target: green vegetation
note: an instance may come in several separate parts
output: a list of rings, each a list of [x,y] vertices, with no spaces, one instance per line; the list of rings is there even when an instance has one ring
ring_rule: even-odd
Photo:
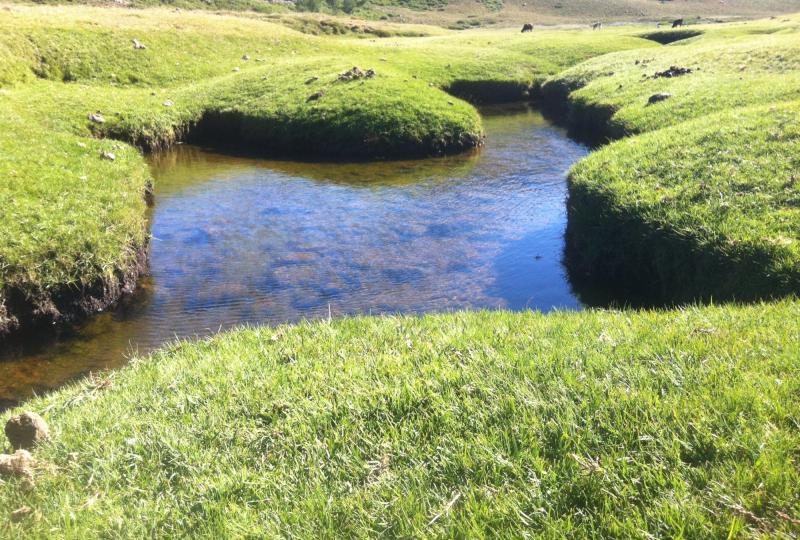
[[[24,405],[45,415],[56,437],[37,451],[34,481],[5,478],[0,486],[1,513],[28,508],[0,525],[0,534],[11,537],[275,536],[586,537],[793,537],[800,528],[800,377],[800,302],[786,298],[771,304],[709,306],[669,310],[539,314],[465,313],[414,318],[362,318],[243,330],[168,348],[106,377],[93,377]],[[790,296],[800,290],[799,105],[797,70],[800,18],[696,29],[692,33],[654,36],[640,29],[519,33],[478,31],[378,40],[308,36],[260,19],[159,12],[136,13],[17,8],[0,19],[0,150],[11,159],[0,162],[0,200],[5,208],[0,225],[15,234],[0,238],[0,291],[23,291],[36,301],[66,283],[92,284],[101,276],[123,276],[144,240],[142,195],[150,182],[142,158],[126,141],[151,149],[184,138],[198,123],[267,152],[324,144],[359,155],[401,155],[466,147],[480,139],[480,120],[473,108],[444,90],[476,100],[541,94],[550,105],[563,104],[567,122],[624,140],[610,144],[576,166],[570,174],[569,232],[574,267],[587,278],[652,288],[663,301]],[[374,78],[339,83],[338,74],[354,65],[377,70]],[[106,123],[89,123],[88,112],[103,113]],[[149,48],[133,50],[132,39],[141,39]],[[651,105],[654,93],[671,94]]]
[[[797,351],[800,346],[800,303],[786,302],[748,307],[718,307],[659,313],[591,312],[544,315],[485,312],[410,318],[359,318],[275,328],[247,329],[198,342],[179,344],[104,378],[92,378],[25,405],[43,413],[55,431],[55,440],[35,452],[39,462],[32,490],[24,480],[9,480],[0,489],[3,516],[25,505],[32,511],[18,523],[5,522],[0,531],[6,537],[121,538],[189,536],[194,537],[520,537],[527,533],[551,537],[792,537],[800,507],[800,411]]]
[[[542,88],[549,102],[566,103],[566,118],[578,131],[602,133],[612,138],[647,132],[606,147],[575,167],[571,175],[569,214],[570,263],[577,276],[611,287],[624,282],[624,294],[645,295],[640,301],[657,303],[717,299],[748,300],[794,294],[800,290],[800,192],[798,188],[800,144],[800,17],[785,20],[699,28],[701,35],[662,48],[617,53],[590,60],[551,79]],[[666,99],[650,104],[650,97],[662,93]]]
[[[162,149],[190,135],[252,147],[258,153],[334,157],[401,157],[460,151],[481,144],[481,118],[471,105],[446,93],[443,88],[475,100],[518,99],[528,94],[530,86],[568,66],[598,54],[654,44],[621,30],[602,36],[587,31],[520,36],[514,31],[463,33],[446,32],[419,38],[364,39],[321,37],[295,32],[277,19],[166,11],[139,11],[86,8],[14,8],[0,12],[0,144],[5,159],[0,164],[0,175],[13,181],[0,185],[0,228],[13,233],[0,236],[0,334],[37,323],[57,322],[104,307],[133,283],[145,246],[144,194],[150,181],[144,161],[126,142],[144,149]],[[355,65],[376,75],[345,82],[338,77]],[[407,32],[434,34],[430,27],[384,27],[385,36]],[[89,120],[90,113],[102,115],[103,123]]]

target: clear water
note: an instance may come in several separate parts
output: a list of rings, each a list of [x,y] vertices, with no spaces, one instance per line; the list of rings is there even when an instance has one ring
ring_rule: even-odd
[[[259,160],[220,154],[186,146],[151,160],[157,190],[152,214],[151,275],[144,279],[139,292],[114,311],[96,316],[67,336],[18,345],[4,352],[0,367],[0,405],[45,391],[83,374],[123,365],[133,352],[145,352],[175,338],[204,335],[245,323],[279,323],[301,319],[356,314],[409,313],[475,308],[535,309],[542,310],[580,308],[561,263],[565,224],[566,171],[589,150],[525,106],[485,109],[486,147],[475,154],[426,160],[372,163],[308,163]]]

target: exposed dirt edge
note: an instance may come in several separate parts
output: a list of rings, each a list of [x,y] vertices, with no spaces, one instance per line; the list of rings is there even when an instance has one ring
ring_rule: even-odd
[[[7,287],[0,296],[0,343],[10,339],[23,338],[32,334],[74,323],[89,315],[112,307],[125,295],[132,293],[136,288],[139,277],[146,273],[148,260],[148,245],[136,247],[131,246],[134,255],[129,266],[117,270],[112,276],[81,287],[67,285],[46,291],[31,291],[16,287]]]
[[[518,81],[469,80],[457,80],[442,89],[447,93],[464,100],[474,105],[482,105],[506,103],[525,100],[533,96],[534,86]]]

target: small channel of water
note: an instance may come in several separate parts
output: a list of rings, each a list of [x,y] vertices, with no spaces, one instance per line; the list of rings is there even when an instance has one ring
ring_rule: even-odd
[[[326,164],[260,160],[228,156],[185,145],[152,160],[157,195],[152,214],[151,272],[137,293],[116,310],[92,318],[67,337],[17,345],[0,352],[0,407],[51,389],[88,372],[122,366],[133,351],[143,353],[177,337],[203,335],[244,323],[275,323],[349,314],[413,313],[473,308],[539,309],[580,308],[561,263],[565,225],[566,171],[589,151],[527,106],[517,106],[484,109],[487,147],[471,155],[412,161],[346,164]]]

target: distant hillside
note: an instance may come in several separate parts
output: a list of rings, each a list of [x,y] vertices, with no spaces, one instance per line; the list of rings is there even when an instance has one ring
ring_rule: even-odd
[[[453,28],[466,28],[501,24],[505,25],[529,22],[536,24],[580,24],[598,21],[609,23],[619,21],[652,21],[684,18],[690,21],[727,20],[771,16],[800,11],[800,0],[525,0],[82,0],[76,1],[85,4],[140,7],[153,6],[171,6],[184,9],[251,11],[271,13],[286,13],[297,12],[352,16],[361,18],[432,24]],[[64,4],[75,2],[70,0],[37,0],[36,3]]]

